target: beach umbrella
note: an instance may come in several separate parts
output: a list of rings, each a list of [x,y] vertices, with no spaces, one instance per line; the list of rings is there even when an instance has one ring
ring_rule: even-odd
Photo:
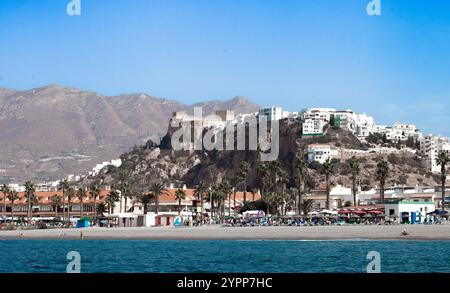
[[[352,214],[351,217],[354,218],[360,218],[360,216],[356,214]]]
[[[349,216],[344,214],[340,214],[342,215],[339,215],[339,217],[344,218],[348,218]]]
[[[367,214],[362,217],[364,218],[373,218],[373,216],[368,214]]]

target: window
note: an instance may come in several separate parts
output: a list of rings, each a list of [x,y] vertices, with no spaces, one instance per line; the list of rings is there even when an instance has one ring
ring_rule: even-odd
[[[390,216],[395,214],[395,213],[394,209],[389,209],[389,214]]]

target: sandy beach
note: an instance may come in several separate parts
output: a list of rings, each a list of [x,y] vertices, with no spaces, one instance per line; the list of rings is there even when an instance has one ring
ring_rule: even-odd
[[[0,239],[80,239],[81,231],[84,240],[93,239],[117,239],[194,240],[220,239],[225,240],[249,240],[253,239],[272,240],[308,240],[371,239],[375,240],[390,239],[421,240],[450,240],[450,225],[412,225],[404,226],[400,225],[388,226],[334,226],[300,227],[283,226],[271,227],[225,227],[213,225],[200,227],[176,227],[102,228],[95,227],[79,229],[55,229],[0,231]],[[404,228],[410,234],[406,236],[400,235]]]

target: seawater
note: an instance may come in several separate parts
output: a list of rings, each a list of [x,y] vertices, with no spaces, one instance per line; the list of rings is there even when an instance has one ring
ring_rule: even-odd
[[[81,257],[81,272],[87,273],[104,272],[285,272],[290,273],[301,272],[314,273],[328,272],[365,273],[369,261],[367,255],[369,251],[378,251],[381,256],[381,272],[450,272],[450,241],[398,241],[394,240],[380,241],[318,241],[248,240],[134,240],[0,240],[0,272],[33,272],[44,273],[49,272],[64,273],[69,262],[66,258],[68,251],[78,251]]]

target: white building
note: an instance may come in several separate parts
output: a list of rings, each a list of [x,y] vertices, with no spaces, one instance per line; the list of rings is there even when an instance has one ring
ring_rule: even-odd
[[[407,140],[408,138],[412,138],[417,140],[421,138],[422,136],[419,129],[413,124],[404,124],[396,122],[392,128],[392,133],[395,138],[393,139]]]
[[[312,144],[308,146],[308,161],[310,162],[314,162],[314,161],[318,162],[322,164],[328,159],[332,159],[338,155],[338,150],[334,147],[332,145],[326,144]]]
[[[401,223],[422,223],[426,218],[426,214],[431,212],[435,210],[435,205],[433,201],[414,199],[415,200],[409,199],[411,200],[401,200],[385,203],[385,213],[387,216],[394,217]]]
[[[357,130],[358,116],[356,113],[351,110],[338,110],[333,113],[334,119],[334,126],[344,127],[351,131],[352,133],[356,133]]]
[[[321,135],[323,134],[323,130],[325,123],[325,122],[321,120],[305,119],[302,125],[302,135],[307,136]]]
[[[266,108],[261,108],[258,113],[260,115],[262,115],[267,116],[269,121],[273,121],[283,119],[283,111],[281,107],[264,107]]]
[[[440,173],[441,166],[436,163],[436,159],[438,155],[441,151],[445,151],[450,152],[450,142],[448,138],[441,136],[428,135],[423,137],[419,140],[420,142],[419,154],[422,156],[426,163],[427,169],[432,172],[436,173]]]
[[[362,114],[358,114],[357,116],[356,127],[357,125],[356,131],[356,135],[360,137],[366,137],[375,132],[375,127],[374,118],[364,113]]]
[[[337,109],[329,108],[312,108],[307,110],[304,114],[304,119],[320,120],[324,122],[325,123],[329,123],[331,118],[331,115],[335,113]]]

